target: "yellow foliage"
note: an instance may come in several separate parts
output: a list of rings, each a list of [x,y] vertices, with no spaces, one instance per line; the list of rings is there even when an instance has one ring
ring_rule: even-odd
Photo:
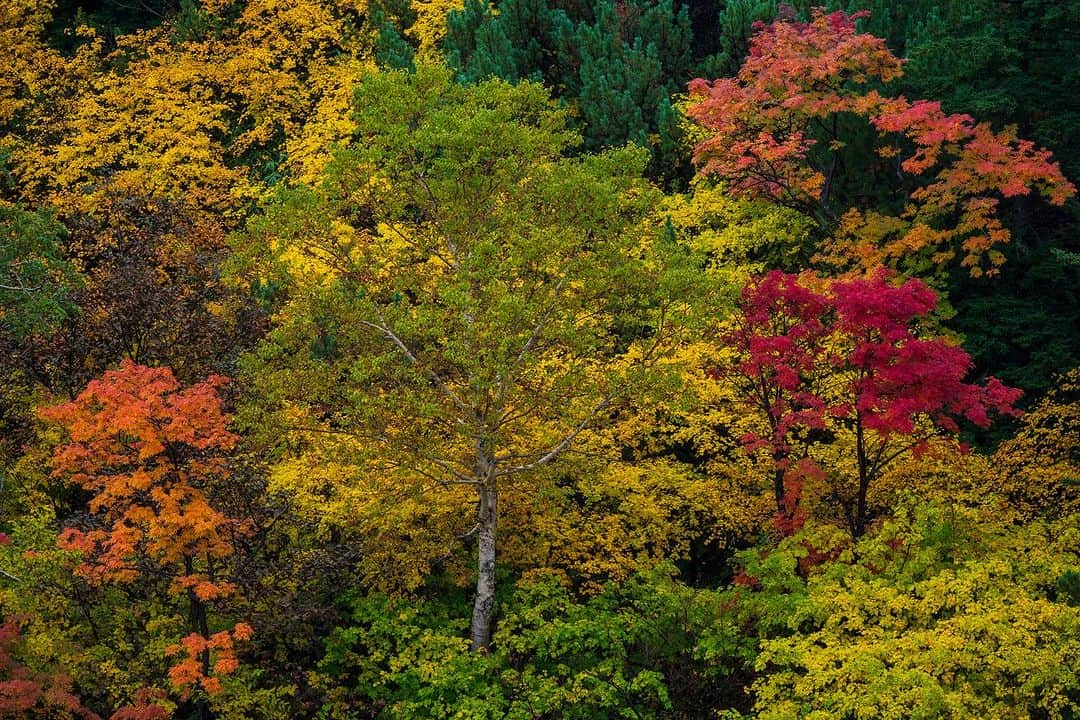
[[[309,80],[312,94],[316,99],[305,123],[294,132],[288,132],[285,143],[288,167],[301,183],[313,185],[318,183],[336,148],[348,141],[355,126],[350,117],[350,105],[352,101],[354,86],[362,74],[371,70],[375,64],[370,60],[357,57],[345,59],[325,66]]]
[[[437,59],[441,43],[446,34],[447,18],[451,11],[460,10],[464,7],[464,0],[412,0],[411,7],[416,14],[416,19],[405,33],[418,43],[418,55],[424,59]]]
[[[334,142],[345,139],[351,88],[372,43],[362,25],[366,4],[321,0],[251,0],[237,18],[228,18],[231,3],[204,3],[203,10],[219,23],[219,29],[202,37],[179,37],[169,25],[117,38],[116,49],[105,55],[102,42],[91,34],[71,60],[48,48],[42,39],[52,4],[43,0],[19,0],[0,8],[0,45],[13,49],[0,76],[0,147],[9,148],[11,164],[27,200],[51,203],[62,209],[94,211],[99,190],[107,183],[125,192],[169,199],[235,219],[263,191],[254,178],[271,178],[286,167],[307,178],[320,171]],[[282,153],[296,153],[287,161]]]
[[[679,237],[692,247],[707,254],[710,259],[710,270],[722,284],[734,288],[742,287],[750,274],[762,272],[768,268],[797,262],[810,241],[811,225],[806,217],[791,210],[764,202],[739,199],[728,194],[724,187],[703,179],[696,179],[690,193],[666,196],[661,212],[666,214]]]
[[[1011,505],[1024,519],[1042,515],[1055,517],[1080,512],[1080,402],[1080,369],[1073,369],[1058,379],[1057,387],[1046,397],[1040,401],[1023,417],[1020,429],[1016,436],[1002,443],[995,453],[985,476],[988,484],[1009,499]]]

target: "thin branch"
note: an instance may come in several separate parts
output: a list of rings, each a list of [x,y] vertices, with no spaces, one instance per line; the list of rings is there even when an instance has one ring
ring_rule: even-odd
[[[611,404],[612,395],[609,395],[596,405],[574,429],[558,443],[536,460],[530,463],[506,468],[495,472],[495,477],[510,475],[528,471],[547,464],[561,455],[569,446],[588,426],[596,415]]]
[[[29,287],[21,285],[15,286],[4,284],[0,284],[0,290],[6,291],[30,293],[41,290],[44,286]]]
[[[419,367],[423,368],[424,371],[440,391],[445,395],[461,410],[477,421],[475,410],[464,402],[445,382],[438,373],[424,365],[397,334],[392,331],[381,318],[379,324],[364,320],[359,320],[360,324],[380,332],[386,337],[412,362]]]

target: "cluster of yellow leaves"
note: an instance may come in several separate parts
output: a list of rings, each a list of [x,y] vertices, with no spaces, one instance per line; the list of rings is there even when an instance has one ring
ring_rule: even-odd
[[[416,18],[406,33],[417,42],[419,56],[424,59],[437,59],[439,47],[446,34],[447,24],[447,17],[450,12],[461,10],[464,5],[464,0],[412,0],[411,9],[416,13]]]
[[[1080,659],[1080,608],[1046,592],[1063,573],[1076,567],[1078,532],[1077,516],[1053,523],[1035,521],[1021,528],[994,520],[993,509],[934,511],[910,524],[906,517],[888,524],[878,536],[842,553],[838,563],[807,580],[808,598],[787,621],[794,635],[764,642],[755,666],[771,671],[754,685],[762,720],[811,720],[931,717],[1022,719],[1037,715],[1058,720],[1074,716],[1080,682],[1074,671]]]
[[[605,581],[623,579],[666,558],[686,559],[693,546],[723,547],[752,533],[771,512],[768,495],[747,491],[735,476],[715,477],[693,471],[689,466],[663,460],[634,463],[594,462],[587,458],[565,462],[558,470],[504,487],[500,500],[500,563],[521,572],[544,568],[558,569],[586,590],[597,591]],[[462,586],[470,583],[472,561],[468,548],[474,503],[472,488],[457,485],[439,486],[409,473],[359,459],[357,447],[350,451],[345,440],[311,440],[304,454],[278,463],[271,473],[271,491],[289,497],[298,514],[318,521],[324,533],[339,532],[358,540],[361,550],[361,569],[372,586],[394,593],[415,591],[436,568],[445,571]],[[595,438],[587,444],[595,450],[602,441]]]
[[[633,463],[609,462],[603,468],[571,467],[557,482],[528,489],[511,488],[504,494],[507,531],[504,539],[503,558],[522,572],[550,567],[564,574],[585,592],[598,592],[606,581],[623,581],[636,572],[651,567],[664,560],[684,561],[701,548],[721,549],[751,534],[769,513],[768,497],[749,494],[729,478],[715,478],[692,470],[689,466],[667,460],[652,460]]]
[[[95,37],[68,60],[46,46],[43,36],[51,5],[44,0],[19,0],[0,9],[0,38],[12,49],[0,85],[0,147],[11,148],[11,165],[27,201],[53,204],[62,209],[94,211],[99,189],[106,184],[152,197],[181,201],[201,210],[235,218],[262,190],[258,181],[288,167],[301,175],[317,171],[329,144],[344,137],[348,96],[372,41],[364,31],[364,5],[323,0],[250,0],[235,17],[224,17],[235,9],[209,2],[197,10],[216,28],[197,37],[184,37],[169,25],[119,38],[111,52]],[[4,121],[20,122],[5,133]]]
[[[316,184],[332,158],[334,149],[347,141],[356,127],[351,118],[351,106],[356,80],[374,67],[370,59],[358,56],[345,58],[327,66],[309,79],[309,90],[314,98],[311,109],[307,116],[308,120],[293,132],[287,133],[285,143],[288,167],[299,182],[306,184]]]
[[[1074,369],[1059,378],[1057,387],[1041,400],[1024,416],[1018,434],[1000,445],[993,457],[988,481],[991,487],[1008,498],[1011,506],[1023,519],[1044,514],[1059,517],[1080,512],[1080,402],[1080,369]]]
[[[27,186],[22,189],[29,199],[35,199],[34,192],[44,189],[40,182],[33,186],[34,175],[31,171],[48,157],[48,152],[61,138],[74,102],[90,81],[97,67],[97,57],[103,45],[88,29],[82,31],[88,40],[73,57],[67,58],[46,44],[44,36],[52,14],[53,0],[13,0],[0,4],[0,46],[5,50],[0,57],[0,152],[9,156],[5,161]]]
[[[706,253],[710,261],[709,270],[718,279],[718,287],[741,288],[749,276],[775,266],[798,263],[811,241],[811,224],[806,216],[775,204],[738,198],[729,193],[724,186],[700,178],[693,181],[690,193],[665,196],[662,211],[670,222],[678,237],[696,250]]]

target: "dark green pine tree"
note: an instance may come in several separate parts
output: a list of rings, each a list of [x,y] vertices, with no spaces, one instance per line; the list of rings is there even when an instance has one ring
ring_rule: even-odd
[[[391,69],[415,71],[414,61],[415,51],[400,33],[396,24],[387,18],[381,10],[376,10],[374,17],[374,22],[378,30],[376,39],[375,52],[375,58],[380,67]]]
[[[639,0],[635,2],[598,1],[591,5],[557,7],[544,0],[504,0],[495,12],[480,0],[468,0],[462,11],[450,14],[445,50],[448,62],[463,82],[477,82],[494,75],[510,81],[524,79],[542,81],[574,109],[589,151],[633,142],[653,149],[652,176],[668,180],[686,176],[686,160],[678,142],[678,119],[671,106],[670,95],[681,91],[693,74],[692,35],[687,7],[676,8],[672,0]]]

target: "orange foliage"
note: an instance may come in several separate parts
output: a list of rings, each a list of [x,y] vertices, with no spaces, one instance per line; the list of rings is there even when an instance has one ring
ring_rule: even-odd
[[[232,538],[249,531],[247,522],[230,518],[214,507],[205,489],[227,473],[226,453],[236,445],[237,437],[227,429],[228,418],[217,391],[228,381],[220,375],[183,389],[168,368],[148,368],[127,360],[92,383],[75,400],[41,410],[41,416],[65,427],[70,440],[56,449],[52,458],[53,475],[69,479],[94,494],[88,506],[101,526],[90,529],[66,528],[59,536],[60,546],[83,554],[76,572],[94,583],[136,581],[147,569],[172,574],[171,592],[188,598],[196,631],[180,642],[188,657],[170,670],[170,679],[181,688],[199,683],[208,693],[216,687],[216,679],[205,676],[211,650],[220,654],[217,672],[224,674],[236,668],[232,639],[249,639],[251,628],[240,623],[231,631],[209,634],[204,603],[233,594],[234,585],[217,577],[223,560],[232,554]]]
[[[165,653],[170,656],[181,656],[180,661],[169,670],[169,680],[175,686],[181,688],[192,688],[199,686],[208,694],[213,695],[221,690],[220,676],[231,674],[240,667],[235,650],[235,642],[249,640],[253,635],[253,628],[245,623],[239,623],[230,631],[220,631],[206,637],[197,633],[191,633],[178,643],[168,647]],[[214,658],[213,664],[209,663],[212,654]]]
[[[218,376],[183,390],[168,368],[147,368],[125,359],[119,370],[106,372],[101,380],[94,381],[73,401],[41,410],[41,416],[66,427],[71,441],[57,448],[52,458],[53,476],[66,478],[94,494],[88,506],[101,520],[104,528],[87,530],[68,528],[60,535],[61,546],[84,553],[85,559],[78,572],[88,578],[119,583],[138,577],[137,559],[144,558],[158,565],[176,565],[194,558],[221,559],[232,553],[228,533],[243,531],[243,523],[229,519],[213,507],[201,487],[227,471],[222,453],[236,445],[237,437],[229,431],[217,391],[227,380]],[[200,588],[199,593],[209,596],[219,593],[206,587],[212,581],[205,575],[186,573],[176,575],[174,589]]]
[[[887,173],[915,186],[906,196],[905,208],[896,219],[851,209],[843,218],[836,237],[818,258],[842,266],[854,260],[864,269],[926,252],[939,264],[958,256],[973,275],[992,274],[1005,258],[995,248],[1011,239],[997,214],[999,199],[1038,193],[1057,206],[1076,193],[1048,151],[1018,138],[1013,128],[998,132],[964,114],[945,114],[938,102],[891,97],[869,88],[869,83],[886,83],[902,76],[901,61],[890,52],[882,39],[856,31],[855,21],[865,14],[815,11],[809,23],[778,21],[758,31],[747,59],[737,77],[689,83],[693,102],[688,114],[712,133],[694,149],[694,161],[702,174],[720,177],[737,194],[764,198],[819,217],[831,216],[830,193],[837,180],[837,154],[845,145],[836,120],[843,115],[864,117],[878,133],[878,156],[896,165]]]

